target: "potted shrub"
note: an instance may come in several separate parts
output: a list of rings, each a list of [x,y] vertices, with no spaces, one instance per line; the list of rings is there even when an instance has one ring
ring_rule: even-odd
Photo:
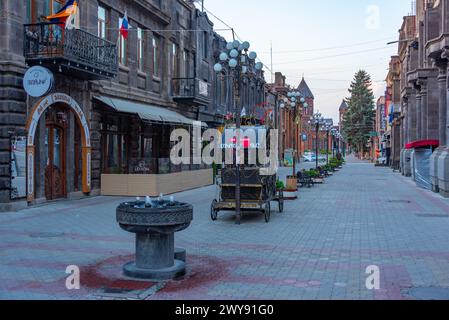
[[[278,180],[276,183],[276,190],[279,191],[283,191],[285,189],[285,185],[283,181]]]
[[[308,172],[308,174],[312,179],[315,182],[313,183],[319,184],[324,183],[324,178],[321,177],[319,171],[315,169],[310,169]]]

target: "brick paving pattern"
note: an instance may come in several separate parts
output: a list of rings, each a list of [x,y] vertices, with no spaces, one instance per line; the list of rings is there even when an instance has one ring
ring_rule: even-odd
[[[184,279],[160,284],[161,289],[148,299],[409,299],[408,290],[419,287],[449,287],[449,201],[427,191],[416,188],[413,182],[386,168],[376,168],[371,164],[350,159],[344,169],[327,180],[325,184],[309,189],[301,189],[299,200],[287,202],[283,215],[273,211],[271,223],[266,224],[262,214],[246,215],[241,226],[235,225],[232,214],[223,213],[215,223],[209,219],[209,206],[217,190],[214,186],[177,194],[175,199],[193,203],[195,218],[190,228],[176,235],[177,245],[188,250],[188,274]],[[78,201],[66,201],[13,213],[0,214],[0,299],[96,299],[100,288],[145,289],[156,284],[123,279],[120,266],[134,257],[134,236],[121,230],[115,221],[115,207],[126,198],[97,197]],[[78,265],[81,270],[81,290],[67,290],[65,286],[65,270],[67,265]],[[365,285],[366,277],[365,270],[368,265],[380,266],[381,290],[368,290]],[[289,174],[289,169],[281,169],[281,175]]]

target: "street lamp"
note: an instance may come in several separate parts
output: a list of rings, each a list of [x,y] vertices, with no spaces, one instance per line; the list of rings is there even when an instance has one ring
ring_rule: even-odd
[[[326,132],[326,164],[329,165],[329,140],[331,129],[331,125],[328,123],[326,123],[324,127],[324,131]]]
[[[338,134],[338,130],[336,128],[332,128],[331,130],[332,140],[332,157],[335,158],[336,141],[337,136]]]
[[[310,124],[315,126],[316,139],[315,143],[316,161],[316,169],[318,169],[319,163],[319,149],[318,151],[319,145],[318,147],[319,141],[319,135],[320,125],[321,127],[324,123],[324,118],[323,118],[321,113],[315,113],[312,117],[308,124]]]
[[[294,132],[293,139],[293,176],[296,176],[296,165],[297,155],[302,153],[300,149],[297,153],[298,137],[298,133],[297,126],[301,124],[302,110],[309,108],[305,98],[302,96],[300,92],[296,91],[290,91],[286,94],[288,98],[284,98],[284,104],[281,104],[281,108],[285,108],[286,106],[290,106],[293,111]],[[299,105],[303,106],[300,111],[297,107]]]
[[[250,43],[246,41],[242,43],[236,40],[226,45],[226,51],[221,52],[219,56],[219,62],[214,65],[214,70],[217,74],[221,74],[225,69],[233,81],[236,118],[236,145],[235,152],[236,174],[236,186],[235,191],[237,224],[240,224],[241,220],[241,183],[240,174],[241,168],[239,154],[240,154],[241,140],[240,134],[242,106],[241,103],[241,93],[244,79],[250,79],[258,75],[262,72],[263,66],[262,62],[254,62],[258,55],[254,52],[249,52]]]

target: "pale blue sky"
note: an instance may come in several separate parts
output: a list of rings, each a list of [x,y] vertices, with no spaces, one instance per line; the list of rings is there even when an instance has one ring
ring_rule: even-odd
[[[315,97],[316,108],[326,116],[338,120],[338,108],[342,99],[348,95],[347,89],[354,74],[360,68],[364,68],[372,75],[376,98],[384,92],[389,57],[397,53],[397,45],[386,46],[387,42],[397,40],[403,16],[411,12],[411,0],[324,0],[320,1],[292,0],[204,0],[205,8],[233,27],[240,38],[249,41],[264,63],[270,67],[270,42],[273,42],[273,59],[274,71],[279,71],[285,74],[290,85],[298,86],[303,73]],[[217,30],[225,26],[209,15]],[[232,36],[230,31],[219,32],[230,41]],[[271,82],[271,76],[268,70],[266,76],[267,81]]]

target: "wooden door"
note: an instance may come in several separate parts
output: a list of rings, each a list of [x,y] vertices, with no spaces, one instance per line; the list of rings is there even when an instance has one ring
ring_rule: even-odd
[[[52,123],[47,123],[46,128],[47,161],[47,165],[45,171],[45,195],[48,200],[52,200],[66,197],[66,169],[65,162],[66,156],[65,137],[66,133],[65,127]]]

